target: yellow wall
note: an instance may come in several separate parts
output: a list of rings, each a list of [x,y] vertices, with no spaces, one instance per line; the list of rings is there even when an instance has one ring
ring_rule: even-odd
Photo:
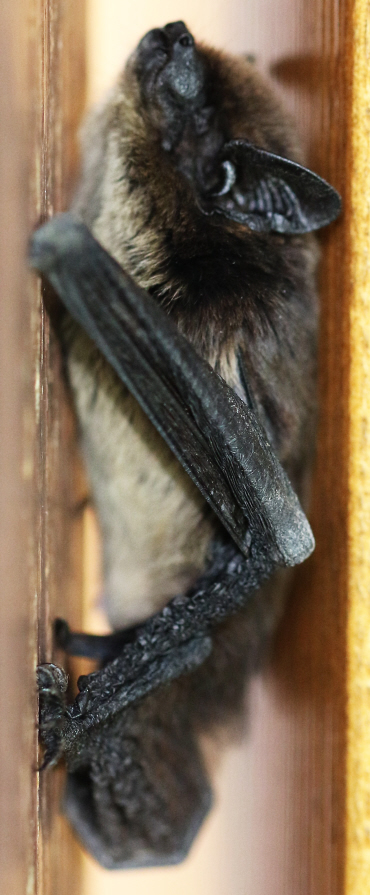
[[[348,655],[348,744],[347,769],[347,895],[367,895],[370,891],[370,473],[370,182],[370,117],[369,32],[370,8],[367,0],[355,0],[353,14],[353,71],[351,125],[352,148],[351,193],[351,276],[350,343],[350,455],[349,560]]]

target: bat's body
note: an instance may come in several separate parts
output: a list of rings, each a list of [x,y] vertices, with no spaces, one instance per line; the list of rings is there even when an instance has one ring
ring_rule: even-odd
[[[338,200],[328,184],[287,159],[300,160],[293,129],[272,93],[250,63],[196,45],[182,22],[148,32],[131,58],[117,85],[86,125],[83,175],[73,211],[134,282],[123,275],[80,225],[58,223],[36,239],[36,266],[50,277],[71,314],[64,317],[61,335],[92,491],[102,531],[106,609],[113,629],[142,625],[126,637],[104,641],[103,661],[121,652],[122,657],[84,682],[80,696],[59,722],[51,725],[47,706],[42,725],[49,758],[66,752],[70,770],[67,810],[86,844],[107,867],[175,861],[186,852],[210,800],[196,741],[198,733],[225,722],[241,708],[246,676],[256,667],[282,609],[284,575],[256,589],[278,565],[294,565],[313,549],[308,526],[283,470],[305,505],[314,443],[317,316],[315,284],[316,245],[309,233],[338,214]],[[55,678],[41,680],[44,696],[63,689]],[[65,634],[67,648],[77,648],[77,639]],[[156,685],[169,682],[156,694]]]
[[[314,436],[317,309],[313,281],[315,254],[312,238],[304,236],[284,245],[280,236],[250,234],[239,226],[215,226],[214,220],[201,214],[190,192],[187,177],[195,177],[195,161],[207,153],[207,143],[242,137],[288,157],[298,156],[294,136],[279,105],[249,62],[204,50],[205,59],[211,63],[215,103],[208,133],[198,135],[191,115],[184,122],[184,134],[172,153],[163,149],[170,125],[161,133],[145,114],[132,62],[102,108],[92,115],[85,132],[85,161],[83,177],[74,209],[102,244],[141,286],[151,291],[199,351],[243,399],[254,401],[266,429],[301,498]],[[68,351],[68,367],[81,426],[86,459],[103,535],[105,596],[108,615],[114,627],[141,620],[192,585],[203,569],[215,524],[198,492],[139,407],[80,329],[74,328]],[[233,102],[226,119],[220,90],[228,89]],[[251,394],[246,397],[240,364],[245,365]],[[248,106],[256,107],[251,116]]]

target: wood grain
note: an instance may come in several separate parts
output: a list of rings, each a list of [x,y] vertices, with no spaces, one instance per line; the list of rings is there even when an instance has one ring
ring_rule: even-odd
[[[26,240],[26,196],[25,183],[26,155],[23,139],[24,131],[22,123],[23,97],[26,81],[25,59],[27,40],[23,19],[26,5],[19,1],[1,8],[0,49],[2,75],[0,81],[0,109],[1,125],[0,148],[0,262],[1,268],[0,289],[1,311],[0,342],[0,571],[1,589],[0,612],[0,719],[0,764],[1,772],[0,805],[0,873],[2,890],[21,895],[26,891],[28,866],[32,875],[30,838],[27,834],[31,803],[30,758],[35,754],[32,746],[34,738],[33,689],[30,683],[30,654],[28,642],[29,618],[27,563],[27,526],[25,518],[28,502],[28,491],[21,474],[23,457],[24,368],[29,358],[29,333],[23,323],[22,301],[26,282],[23,259]]]
[[[1,192],[0,261],[1,266],[0,391],[0,567],[1,583],[0,622],[1,657],[0,794],[0,889],[13,895],[62,895],[80,891],[79,852],[66,824],[59,817],[61,774],[38,776],[35,664],[52,657],[51,619],[65,612],[77,624],[80,618],[82,549],[80,522],[74,510],[82,485],[76,458],[73,423],[61,380],[59,351],[43,307],[41,291],[35,277],[27,274],[26,258],[28,233],[38,222],[65,207],[76,167],[76,130],[84,102],[84,2],[74,4],[69,0],[15,0],[10,4],[2,4],[0,12],[0,43],[2,75],[0,82],[0,188]]]
[[[52,623],[56,615],[67,616],[78,627],[81,618],[82,570],[82,520],[76,509],[84,487],[76,454],[76,438],[72,416],[64,390],[59,350],[43,300],[55,311],[50,294],[42,296],[40,285],[33,277],[30,300],[35,392],[33,427],[33,500],[31,573],[32,585],[37,597],[36,623],[39,661],[49,661],[53,656]],[[29,188],[31,227],[67,207],[76,173],[76,134],[85,99],[84,56],[84,4],[63,0],[33,0],[29,25],[29,123],[31,150]],[[63,768],[59,768],[54,774],[46,772],[40,776],[36,809],[37,817],[34,850],[36,856],[35,891],[38,895],[61,895],[80,892],[80,850],[60,812],[60,804],[64,782]]]
[[[281,5],[281,30],[290,18],[291,47],[272,65],[305,139],[310,165],[337,187],[343,198],[342,218],[322,235],[320,369],[320,414],[311,517],[317,545],[314,557],[297,572],[289,604],[276,643],[274,655],[254,721],[256,725],[254,743],[257,789],[262,810],[256,814],[255,844],[263,837],[268,853],[268,872],[264,867],[261,849],[256,851],[260,863],[253,873],[255,895],[342,895],[345,890],[346,834],[346,751],[347,729],[346,704],[347,672],[348,522],[349,504],[348,474],[349,454],[349,256],[350,252],[348,202],[350,154],[350,135],[346,123],[351,107],[351,4],[317,0],[310,4],[292,1]],[[276,801],[280,808],[277,822]],[[279,47],[279,29],[275,41]]]

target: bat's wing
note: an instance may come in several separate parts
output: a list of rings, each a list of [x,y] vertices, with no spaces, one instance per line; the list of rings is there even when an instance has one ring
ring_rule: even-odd
[[[79,692],[71,706],[66,704],[67,677],[62,669],[49,664],[38,667],[40,717],[39,728],[44,747],[44,766],[55,763],[63,753],[69,770],[64,810],[85,846],[104,867],[117,868],[173,863],[183,859],[210,805],[210,790],[198,743],[199,719],[213,718],[218,725],[223,716],[230,717],[242,700],[244,678],[250,666],[256,639],[264,637],[264,623],[261,619],[261,593],[253,598],[257,589],[273,570],[273,563],[252,544],[250,555],[245,558],[232,541],[219,530],[205,574],[183,598],[177,598],[138,628],[119,656],[98,671],[78,679]],[[235,632],[212,637],[212,628],[243,607],[249,612],[238,619],[238,649],[227,647],[228,637],[234,642]]]
[[[90,336],[138,402],[204,496],[242,552],[247,555],[252,541],[256,539],[276,564],[292,566],[304,560],[313,551],[314,541],[310,527],[286,475],[272,449],[257,417],[197,353],[155,301],[131,279],[93,237],[86,227],[69,215],[60,215],[36,232],[31,246],[31,262],[51,283],[72,316]]]

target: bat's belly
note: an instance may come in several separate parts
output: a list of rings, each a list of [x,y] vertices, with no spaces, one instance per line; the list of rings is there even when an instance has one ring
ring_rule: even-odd
[[[213,532],[212,518],[201,495],[134,399],[121,385],[114,373],[84,334],[76,328],[68,360],[68,368],[81,430],[83,448],[94,501],[97,509],[103,542],[104,595],[109,621],[116,628],[141,621],[165,605],[174,595],[185,592],[200,574],[204,566],[207,548]]]

